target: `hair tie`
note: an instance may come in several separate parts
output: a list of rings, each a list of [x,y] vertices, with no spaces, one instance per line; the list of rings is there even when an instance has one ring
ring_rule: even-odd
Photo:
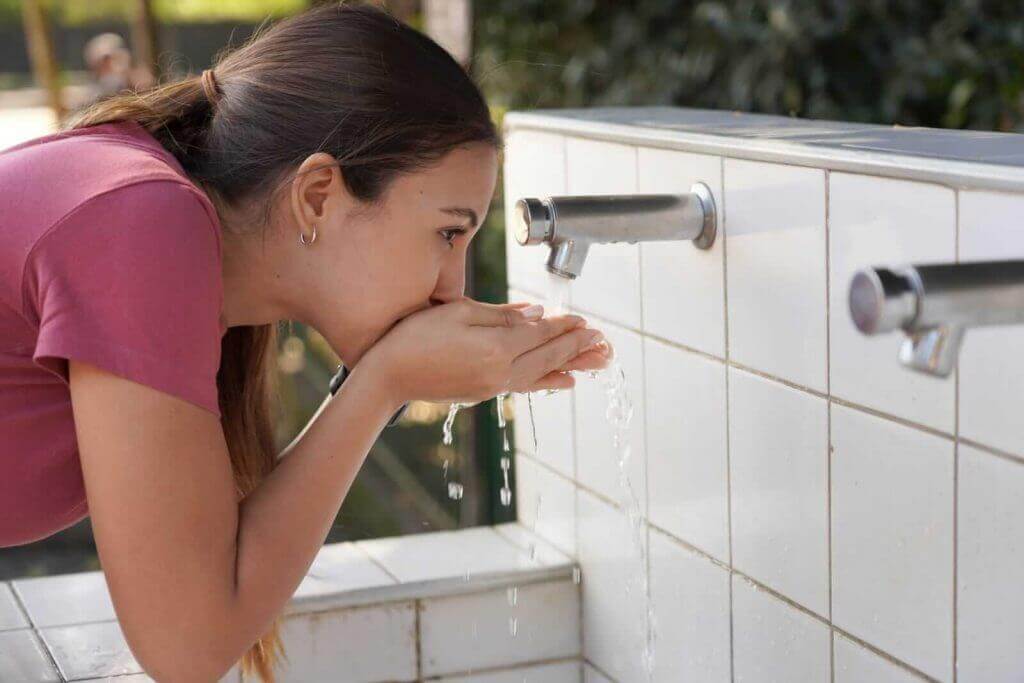
[[[212,106],[216,106],[219,99],[215,77],[212,69],[204,69],[201,75],[201,83],[206,97]]]

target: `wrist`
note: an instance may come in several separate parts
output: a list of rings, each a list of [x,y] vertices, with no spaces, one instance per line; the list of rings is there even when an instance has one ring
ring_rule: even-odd
[[[406,402],[391,374],[388,364],[376,354],[368,352],[351,368],[350,375],[346,381],[344,386],[353,386],[357,395],[363,400],[371,401],[387,412],[389,417]]]

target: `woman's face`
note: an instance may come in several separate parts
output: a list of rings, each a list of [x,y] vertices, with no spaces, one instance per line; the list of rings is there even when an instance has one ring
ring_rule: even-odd
[[[336,173],[319,188],[315,177],[309,181],[309,189],[292,194],[299,217],[316,209],[317,241],[302,249],[317,283],[313,286],[320,294],[316,310],[308,315],[311,324],[324,335],[346,365],[354,365],[365,351],[403,317],[429,306],[454,301],[464,296],[467,248],[485,219],[495,188],[499,158],[494,148],[478,142],[451,150],[433,166],[396,177],[389,186],[379,207],[368,207],[352,198]],[[304,230],[307,241],[312,235],[311,225]]]

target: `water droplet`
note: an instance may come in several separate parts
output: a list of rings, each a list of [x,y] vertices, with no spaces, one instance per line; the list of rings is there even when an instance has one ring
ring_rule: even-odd
[[[443,436],[442,440],[445,445],[451,445],[453,441],[453,437],[452,430],[455,418],[458,412],[461,407],[461,403],[452,403],[450,406],[449,411],[443,426]]]
[[[507,589],[508,602],[510,606],[515,606],[517,603],[518,593],[518,589],[515,585]]]
[[[448,474],[449,464],[449,460],[445,459],[442,466],[443,476],[445,480],[447,480]]]
[[[509,457],[502,457],[500,460],[500,466],[503,471],[507,472],[510,468],[511,462]]]
[[[577,566],[573,568],[573,582],[577,585],[581,583],[581,568]]]
[[[456,500],[460,500],[463,496],[464,492],[464,488],[462,484],[455,482],[448,482],[448,492],[449,498]]]
[[[504,401],[508,394],[500,394],[495,397],[497,414],[498,427],[502,429],[506,428],[506,422],[504,412]]]
[[[503,506],[507,507],[511,505],[512,497],[512,493],[510,489],[503,487],[500,491],[501,502]]]
[[[516,637],[518,630],[518,622],[517,618],[513,616],[509,620],[509,629],[511,637]]]

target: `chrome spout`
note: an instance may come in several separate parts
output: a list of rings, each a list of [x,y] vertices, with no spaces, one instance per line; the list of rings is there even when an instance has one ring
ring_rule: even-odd
[[[966,328],[1024,323],[1024,261],[994,261],[957,264],[907,265],[889,268],[867,268],[857,272],[852,279],[849,292],[849,307],[855,325],[863,334],[872,335],[901,329],[907,336],[900,348],[899,359],[905,366],[928,374],[945,377],[952,373]]]
[[[565,196],[541,198],[521,198],[515,203],[514,229],[517,242],[522,245],[548,244],[550,248],[546,269],[559,276],[570,279],[580,276],[590,244],[604,243],[676,240],[692,240],[697,248],[708,249],[713,245],[717,230],[717,211],[709,188],[704,183],[695,183],[687,194]]]

